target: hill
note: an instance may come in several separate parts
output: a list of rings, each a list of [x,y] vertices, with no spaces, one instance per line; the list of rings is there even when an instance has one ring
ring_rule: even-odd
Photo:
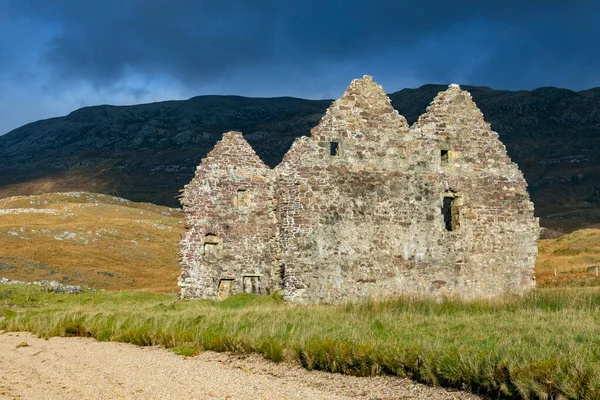
[[[115,290],[145,290],[161,292],[178,292],[177,281],[179,273],[177,246],[183,228],[180,210],[150,204],[136,203],[120,198],[99,194],[75,192],[4,198],[0,200],[0,276],[24,281],[57,280],[63,283]]]
[[[554,239],[547,239],[538,241],[539,256],[536,265],[536,276],[539,284],[543,286],[600,286],[600,278],[596,273],[595,267],[600,268],[600,229],[582,229]]]
[[[234,96],[200,96],[184,101],[172,101],[132,106],[99,106],[82,108],[66,116],[30,123],[0,137],[0,197],[61,191],[89,191],[121,196],[134,201],[143,201],[178,207],[176,196],[180,188],[192,178],[196,166],[226,130],[241,130],[262,159],[270,166],[276,166],[295,138],[308,133],[318,122],[330,103],[326,100],[313,101],[287,97],[266,99]],[[523,171],[542,226],[567,231],[588,227],[600,226],[600,154],[596,149],[600,148],[600,88],[577,92],[549,87],[528,91],[503,91],[482,87],[465,86],[505,144],[509,154]],[[426,85],[416,89],[406,89],[390,94],[394,107],[412,123],[425,109],[436,93],[444,89],[444,85]]]
[[[27,196],[19,196],[0,199],[0,277],[27,281],[56,280],[66,284],[87,285],[110,290],[142,290],[162,292],[178,292],[177,280],[179,275],[177,247],[183,229],[183,216],[180,210],[144,203],[137,203],[121,198],[101,194],[72,192]],[[600,264],[600,229],[584,229],[557,238],[540,240],[538,244],[539,256],[536,265],[536,278],[541,286],[600,286],[600,278],[586,272],[588,267]]]

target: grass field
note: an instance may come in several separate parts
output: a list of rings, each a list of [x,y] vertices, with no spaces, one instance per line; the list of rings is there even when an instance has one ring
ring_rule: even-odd
[[[57,280],[63,283],[90,286],[112,290],[145,290],[161,292],[174,292],[178,290],[177,283],[179,272],[177,245],[183,230],[181,211],[175,209],[143,203],[136,203],[121,198],[99,194],[75,192],[71,193],[57,193],[35,196],[22,196],[0,199],[0,276],[24,281],[47,280]]]
[[[274,361],[297,360],[307,368],[359,375],[387,374],[405,376],[424,382],[490,394],[492,398],[600,398],[600,278],[585,272],[589,266],[600,265],[600,230],[580,230],[556,239],[538,241],[539,257],[536,269],[539,289],[521,300],[511,299],[465,303],[456,301],[439,303],[414,299],[332,306],[286,306],[276,297],[235,296],[221,303],[206,301],[178,301],[176,295],[178,273],[177,243],[183,230],[181,211],[98,194],[82,193],[55,193],[38,196],[22,196],[0,199],[0,276],[27,281],[46,279],[112,290],[142,290],[148,292],[99,292],[80,295],[58,295],[37,287],[0,286],[0,329],[33,331],[44,337],[77,335],[144,345],[162,345],[182,355],[192,355],[202,350],[257,352]]]
[[[600,278],[593,273],[588,273],[587,268],[594,266],[600,266],[600,229],[584,229],[560,237],[556,239],[542,240],[538,242],[539,255],[536,265],[536,277],[539,285],[546,287],[573,286],[600,286]]]
[[[182,355],[192,355],[202,350],[230,351],[240,353],[257,352],[274,361],[297,360],[307,368],[358,375],[390,374],[409,377],[423,382],[488,394],[495,398],[553,398],[600,399],[600,288],[537,290],[524,299],[509,299],[463,303],[455,301],[439,303],[415,299],[400,299],[382,302],[366,302],[352,305],[286,306],[277,297],[235,296],[221,303],[209,301],[180,301],[173,295],[139,292],[101,292],[73,295],[49,293],[38,287],[0,286],[0,329],[32,331],[43,337],[58,336],[89,336],[105,341],[120,341],[143,345],[162,345]]]

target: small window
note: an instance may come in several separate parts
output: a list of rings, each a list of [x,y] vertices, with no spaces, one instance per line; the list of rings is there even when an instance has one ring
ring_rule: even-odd
[[[248,206],[249,202],[248,191],[245,189],[238,189],[237,192],[237,206],[239,207],[243,207]]]
[[[217,250],[218,244],[214,243],[204,243],[204,255],[207,256],[215,255],[217,254]]]
[[[330,142],[330,156],[334,156],[336,157],[340,156],[340,143],[335,141],[331,141],[333,142]]]
[[[220,240],[219,239],[216,235],[211,234],[207,234],[204,238],[204,243],[203,248],[204,252],[204,256],[216,256],[218,252],[219,244]]]
[[[458,228],[458,211],[456,205],[456,197],[452,196],[445,196],[443,199],[442,212],[444,220],[445,227],[447,231],[456,231]]]
[[[441,150],[440,153],[440,159],[442,164],[447,164],[449,161],[449,151],[447,150]]]
[[[284,288],[285,282],[285,264],[281,264],[279,267],[279,283],[281,288]]]

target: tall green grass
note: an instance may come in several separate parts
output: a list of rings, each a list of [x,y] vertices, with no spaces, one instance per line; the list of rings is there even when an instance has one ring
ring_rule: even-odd
[[[499,398],[555,398],[600,399],[600,288],[538,290],[522,299],[468,302],[452,301],[438,302],[419,299],[405,299],[330,306],[287,306],[278,297],[235,296],[221,303],[209,301],[178,301],[175,296],[138,292],[99,292],[73,296],[48,293],[41,287],[0,287],[1,328],[8,331],[27,330],[44,337],[59,336],[89,336],[105,341],[119,341],[142,345],[162,345],[182,355],[193,355],[202,350],[229,351],[240,353],[256,352],[273,361],[298,360],[306,368],[363,376],[386,374],[409,377],[430,384],[458,388]]]

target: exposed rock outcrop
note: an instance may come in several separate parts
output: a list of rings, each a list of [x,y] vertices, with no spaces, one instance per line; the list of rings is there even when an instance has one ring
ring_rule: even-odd
[[[34,285],[48,288],[51,292],[52,291],[56,293],[79,294],[86,292],[93,292],[97,290],[92,287],[88,287],[84,289],[83,287],[75,285],[68,285],[62,284],[57,281],[49,281],[45,280],[32,282],[27,282],[16,280],[10,280],[6,278],[0,278],[0,284],[9,285]]]

